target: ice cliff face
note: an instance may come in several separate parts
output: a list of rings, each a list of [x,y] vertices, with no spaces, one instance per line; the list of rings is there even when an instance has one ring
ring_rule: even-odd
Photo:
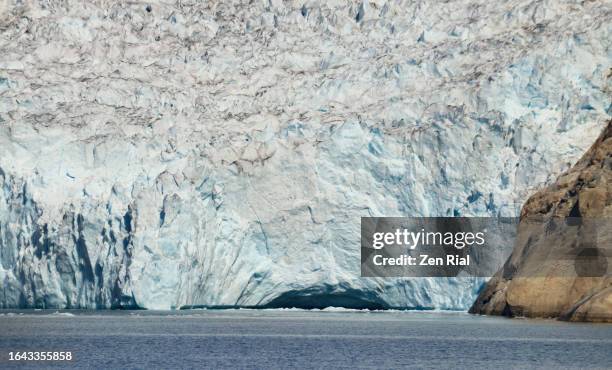
[[[424,307],[467,310],[483,283],[481,279],[363,279],[359,277],[359,228],[361,216],[514,215],[532,190],[548,182],[574,162],[595,139],[610,114],[611,7],[608,1],[303,1],[228,1],[163,3],[52,1],[0,3],[0,307],[128,307],[163,308],[205,305],[275,306]]]

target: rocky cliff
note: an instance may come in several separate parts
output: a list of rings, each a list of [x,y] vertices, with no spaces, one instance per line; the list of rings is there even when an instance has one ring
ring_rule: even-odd
[[[559,177],[555,183],[532,196],[522,208],[518,240],[512,255],[505,265],[487,285],[469,311],[475,313],[513,316],[552,317],[575,321],[612,321],[612,122],[610,122],[588,152],[568,171]]]
[[[317,1],[51,1],[0,1],[0,307],[129,307],[162,308],[193,306],[324,306],[468,309],[484,279],[363,279],[359,277],[360,216],[514,216],[533,189],[549,183],[583,153],[609,117],[610,1],[471,0]]]

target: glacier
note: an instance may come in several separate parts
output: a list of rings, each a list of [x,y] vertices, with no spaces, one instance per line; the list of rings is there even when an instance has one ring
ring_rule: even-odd
[[[43,2],[0,1],[0,308],[132,308],[165,309],[188,307],[295,307],[404,308],[467,310],[486,281],[480,278],[361,278],[359,256],[360,216],[515,216],[530,194],[568,168],[589,147],[611,116],[612,5],[606,0],[520,0],[224,1],[131,2],[50,0]]]

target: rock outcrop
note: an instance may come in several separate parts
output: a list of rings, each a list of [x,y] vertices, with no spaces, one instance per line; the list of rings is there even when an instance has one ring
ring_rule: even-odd
[[[610,122],[601,135],[586,154],[568,171],[559,177],[555,183],[535,194],[528,200],[522,209],[517,241],[512,255],[504,266],[480,293],[470,312],[483,314],[536,317],[552,317],[574,321],[612,321],[612,122]]]

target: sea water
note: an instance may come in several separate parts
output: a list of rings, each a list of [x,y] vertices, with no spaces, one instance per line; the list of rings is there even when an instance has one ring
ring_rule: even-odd
[[[505,368],[612,368],[612,325],[567,323],[550,320],[513,319],[477,316],[456,312],[362,311],[335,309],[308,310],[200,310],[159,312],[153,311],[0,311],[0,368],[82,367],[93,368],[251,368],[256,369],[279,368]],[[10,361],[9,354],[43,351],[71,353],[72,361]]]

